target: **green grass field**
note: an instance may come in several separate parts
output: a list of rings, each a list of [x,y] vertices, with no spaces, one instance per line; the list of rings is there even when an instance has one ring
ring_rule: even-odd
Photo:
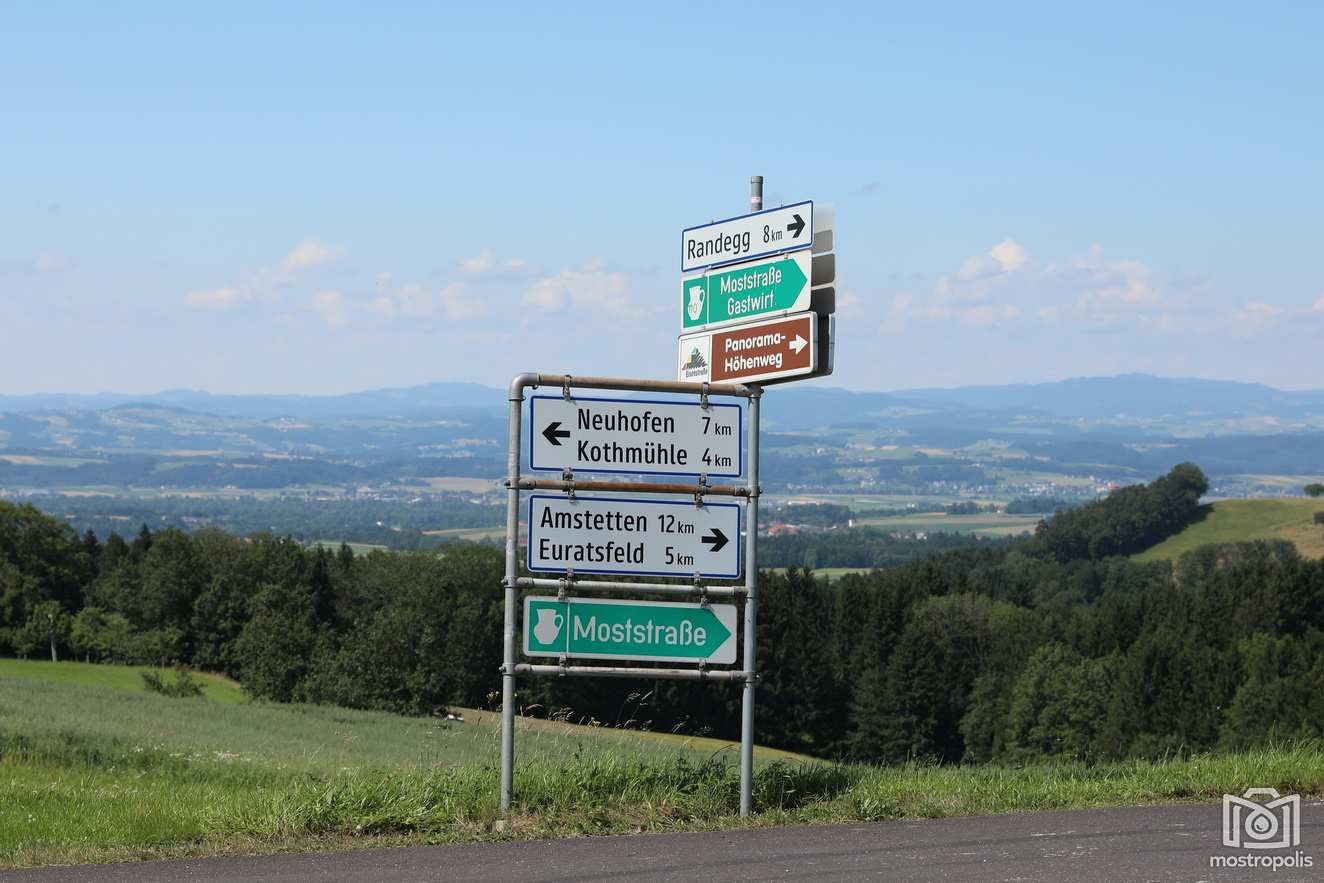
[[[41,661],[0,659],[0,689],[5,689],[5,678],[56,684],[72,684],[99,687],[147,694],[141,674],[152,670],[162,675],[161,670],[148,666],[128,666],[100,665],[68,661],[56,663]],[[235,704],[246,700],[238,683],[221,675],[196,672],[196,677],[204,683],[204,698],[222,704]],[[168,671],[163,674],[170,680],[174,676]]]
[[[1284,539],[1292,541],[1303,556],[1324,557],[1324,525],[1313,524],[1313,513],[1324,510],[1324,499],[1282,499],[1223,500],[1212,503],[1208,516],[1174,536],[1134,557],[1138,561],[1173,559],[1201,545],[1264,539]]]
[[[244,703],[230,682],[216,681],[217,699],[171,699],[134,688],[135,670],[4,660],[0,662],[0,867],[216,854],[333,849],[458,841],[937,817],[952,815],[1194,801],[1216,802],[1221,794],[1256,786],[1313,796],[1324,794],[1324,751],[1311,742],[1232,756],[1088,766],[1070,764],[1020,767],[847,766],[761,751],[751,819],[738,819],[738,775],[730,745],[715,741],[521,719],[513,811],[498,827],[496,715],[466,710],[464,723],[322,707]]]

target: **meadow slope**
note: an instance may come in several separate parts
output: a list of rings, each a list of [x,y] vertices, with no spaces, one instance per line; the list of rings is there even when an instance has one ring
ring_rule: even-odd
[[[909,818],[1167,802],[1216,801],[1223,792],[1269,786],[1306,795],[1324,795],[1324,752],[1311,741],[1232,755],[1092,765],[1063,763],[1020,767],[903,765],[889,768],[817,762],[760,750],[752,818],[738,818],[738,776],[728,742],[524,720],[518,750],[515,805],[509,818],[498,826],[495,715],[465,711],[463,722],[318,707],[168,698],[134,689],[135,670],[90,671],[99,667],[0,660],[0,867],[200,855],[338,849],[420,843]]]
[[[1221,500],[1210,504],[1207,515],[1170,538],[1135,556],[1134,560],[1142,562],[1163,559],[1173,559],[1202,545],[1256,540],[1283,539],[1293,542],[1303,556],[1324,557],[1324,525],[1313,524],[1314,512],[1324,511],[1324,499],[1271,499]]]

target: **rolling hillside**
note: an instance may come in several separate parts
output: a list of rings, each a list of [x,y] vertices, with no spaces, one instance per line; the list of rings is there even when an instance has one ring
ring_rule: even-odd
[[[1284,539],[1292,541],[1303,555],[1324,558],[1324,526],[1313,524],[1313,516],[1316,511],[1324,511],[1324,500],[1302,499],[1255,499],[1251,500],[1224,500],[1213,503],[1207,517],[1134,558],[1140,562],[1175,557],[1202,545],[1264,539]]]

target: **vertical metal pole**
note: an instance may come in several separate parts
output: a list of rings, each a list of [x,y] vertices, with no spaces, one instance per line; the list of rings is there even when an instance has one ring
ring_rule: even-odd
[[[505,600],[503,640],[500,811],[504,818],[511,807],[514,764],[515,642],[518,565],[517,561],[521,424],[523,396],[523,377],[518,377],[511,383],[509,395],[508,444],[506,546],[504,590]]]
[[[757,556],[759,482],[759,433],[761,388],[755,386],[748,402],[747,450],[749,466],[745,556],[744,659],[746,678],[743,689],[742,704],[740,799],[740,815],[745,818],[750,814],[752,803],[754,724],[754,682],[757,670],[756,648],[757,598],[758,577]]]
[[[752,212],[757,212],[762,210],[763,204],[763,177],[757,175],[751,177],[751,185],[750,206]]]

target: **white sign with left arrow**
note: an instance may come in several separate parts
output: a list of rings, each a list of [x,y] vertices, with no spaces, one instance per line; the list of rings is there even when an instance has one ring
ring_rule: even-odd
[[[530,465],[533,470],[641,474],[737,477],[743,473],[743,412],[739,405],[675,401],[534,395],[530,404]]]

